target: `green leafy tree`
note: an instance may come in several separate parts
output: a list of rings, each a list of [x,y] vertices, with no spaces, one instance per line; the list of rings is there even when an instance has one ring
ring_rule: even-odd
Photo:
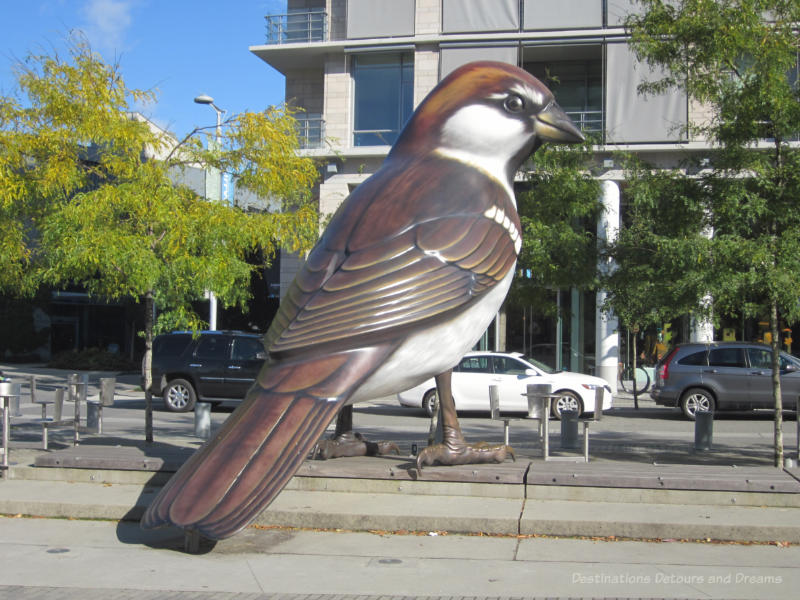
[[[741,314],[768,318],[772,336],[775,419],[775,465],[783,462],[782,409],[779,372],[780,322],[795,323],[800,315],[800,253],[800,153],[791,143],[800,133],[800,99],[797,82],[799,3],[795,0],[638,0],[645,12],[628,17],[626,25],[632,35],[630,44],[639,58],[663,69],[666,75],[642,86],[642,92],[662,92],[675,87],[684,89],[692,101],[705,108],[705,118],[690,124],[690,134],[704,137],[713,144],[710,166],[701,178],[705,216],[713,236],[704,255],[707,268],[697,270],[703,275],[701,289],[712,296],[715,312]],[[668,254],[681,249],[677,247],[664,249]]]
[[[593,178],[591,170],[592,161],[591,144],[580,146],[542,146],[534,156],[533,170],[529,171],[524,191],[517,194],[518,211],[523,229],[518,268],[523,275],[515,278],[511,294],[512,301],[532,305],[541,315],[550,316],[557,314],[557,306],[553,299],[553,290],[576,288],[583,290],[593,289],[597,280],[597,249],[596,222],[601,210],[599,182]]]
[[[126,88],[119,66],[106,64],[80,36],[69,39],[67,56],[35,54],[16,64],[18,94],[0,99],[0,292],[15,296],[30,295],[42,285],[82,284],[90,294],[108,299],[131,298],[145,304],[146,437],[152,441],[152,401],[150,391],[150,362],[154,330],[176,327],[200,328],[202,322],[192,309],[192,302],[203,298],[205,290],[212,290],[224,306],[246,306],[251,272],[259,267],[247,261],[256,249],[268,260],[280,246],[290,251],[305,251],[312,245],[317,233],[317,213],[310,201],[310,190],[318,174],[313,162],[296,154],[298,145],[292,112],[284,107],[239,115],[223,123],[221,147],[204,150],[198,128],[179,142],[131,111],[131,106],[153,100],[152,93]],[[218,201],[206,201],[181,183],[181,171],[189,167],[215,167],[235,174],[238,186],[267,198],[282,198],[284,211],[248,212]],[[155,306],[160,312],[158,323],[153,320]]]
[[[626,172],[626,209],[621,229],[616,240],[604,250],[617,266],[603,279],[603,286],[608,290],[607,305],[627,328],[642,328],[664,322],[688,313],[704,318],[708,317],[698,299],[708,293],[707,281],[711,267],[705,192],[701,182],[675,171],[663,171],[650,169],[634,157],[629,156],[622,159]]]

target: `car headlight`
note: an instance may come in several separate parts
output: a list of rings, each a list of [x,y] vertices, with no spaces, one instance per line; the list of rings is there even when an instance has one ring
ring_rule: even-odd
[[[596,384],[589,384],[585,383],[581,385],[583,388],[591,390],[596,390],[599,386]]]

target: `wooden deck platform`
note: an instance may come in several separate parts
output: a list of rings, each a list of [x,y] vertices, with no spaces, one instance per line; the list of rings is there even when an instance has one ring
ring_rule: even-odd
[[[421,472],[417,471],[413,457],[385,456],[332,459],[327,461],[306,461],[297,472],[298,477],[467,483],[484,483],[514,485],[569,486],[748,492],[800,494],[800,469],[779,469],[763,466],[741,466],[706,464],[668,464],[607,460],[586,463],[550,462],[528,457],[502,464],[427,467]],[[35,467],[156,472],[166,475],[177,470],[197,447],[154,443],[150,445],[111,445],[89,444],[38,454],[34,462]]]

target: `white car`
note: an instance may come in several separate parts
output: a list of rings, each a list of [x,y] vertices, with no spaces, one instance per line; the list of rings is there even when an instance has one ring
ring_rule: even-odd
[[[598,387],[605,388],[603,410],[611,408],[613,399],[610,387],[606,381],[598,377],[578,373],[561,371],[557,372],[542,363],[527,358],[519,353],[471,352],[466,354],[453,370],[452,379],[452,391],[457,411],[489,411],[489,385],[498,385],[501,411],[528,413],[526,393],[528,384],[544,383],[552,385],[553,392],[562,396],[551,404],[553,416],[559,420],[562,410],[576,410],[579,414],[595,411],[595,394]],[[403,406],[421,408],[430,416],[436,407],[435,382],[433,377],[419,385],[398,394],[399,403]]]

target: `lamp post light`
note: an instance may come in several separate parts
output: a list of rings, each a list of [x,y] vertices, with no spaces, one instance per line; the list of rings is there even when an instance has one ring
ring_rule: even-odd
[[[214,99],[206,94],[201,94],[194,98],[194,103],[208,105],[216,111],[216,119],[215,142],[217,149],[221,147],[221,133],[222,115],[226,112],[214,104]],[[208,291],[209,305],[209,329],[213,331],[217,330],[217,300],[214,291]],[[213,192],[213,199],[221,199],[221,180],[216,178],[216,190]],[[210,171],[206,169],[206,197],[208,198],[212,196],[209,192],[208,177]]]

